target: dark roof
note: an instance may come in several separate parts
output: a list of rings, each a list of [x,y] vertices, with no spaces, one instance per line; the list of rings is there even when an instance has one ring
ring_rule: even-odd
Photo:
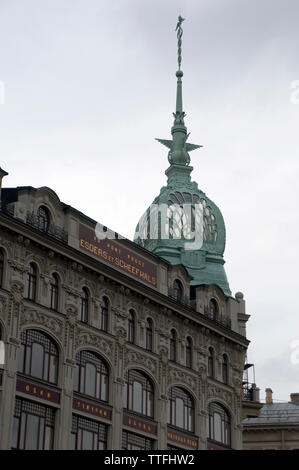
[[[285,403],[280,403],[266,404],[261,408],[260,412],[259,417],[253,418],[247,418],[243,420],[243,425],[247,427],[248,426],[255,426],[272,425],[293,424],[297,424],[299,427],[299,402],[289,402]]]

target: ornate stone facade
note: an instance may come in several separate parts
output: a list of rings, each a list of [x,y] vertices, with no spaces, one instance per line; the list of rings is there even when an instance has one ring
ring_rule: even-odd
[[[98,247],[87,245],[93,251],[89,253],[82,246],[79,234],[80,224],[94,231],[95,222],[59,200],[56,194],[48,188],[37,189],[26,187],[2,191],[3,204],[0,213],[0,248],[3,255],[3,273],[0,291],[0,327],[1,339],[5,344],[5,363],[1,371],[0,392],[0,449],[13,448],[13,421],[16,397],[52,407],[55,412],[54,449],[71,449],[72,414],[106,424],[108,430],[107,445],[108,449],[122,449],[123,430],[151,439],[153,448],[164,449],[171,445],[186,449],[206,449],[212,446],[209,437],[209,404],[215,401],[226,409],[230,418],[230,446],[235,449],[242,449],[241,410],[243,366],[248,342],[245,335],[246,314],[243,296],[228,297],[216,286],[198,286],[194,305],[185,301],[190,289],[190,276],[181,266],[174,266],[127,240],[116,240],[114,250],[127,250],[136,266],[144,264],[145,275],[141,279],[136,277],[137,270],[127,266],[128,272],[114,264],[116,258],[108,260],[94,256]],[[43,332],[57,345],[59,360],[57,384],[51,385],[33,376],[21,373],[18,368],[22,332],[29,329]],[[109,371],[109,392],[107,402],[102,402],[74,392],[74,376],[77,352],[82,350],[94,352],[104,360]],[[153,388],[153,415],[151,419],[123,407],[123,401],[126,373],[131,370],[139,371],[151,381]],[[173,386],[187,391],[194,405],[194,426],[192,431],[169,425],[167,413],[169,391]],[[53,229],[49,232],[41,225],[32,223],[26,214],[37,214],[41,206],[47,208]],[[215,316],[208,315],[205,309],[211,298],[216,299],[220,309],[230,320],[230,326],[226,326]],[[28,299],[29,263],[36,265],[36,290],[34,299]],[[182,284],[184,291],[184,303],[169,296],[169,290],[177,277]],[[57,273],[59,280],[57,306],[51,309],[51,285],[53,273]],[[82,290],[84,286],[89,291],[88,320],[82,322]],[[133,309],[135,317],[135,341],[128,341],[129,312]],[[100,328],[104,296],[108,301],[107,328]],[[172,330],[176,333],[176,359],[171,361],[170,345]],[[147,265],[156,272],[156,285],[150,286],[147,280]],[[152,324],[152,350],[147,347],[147,321],[150,317]],[[227,381],[223,377],[223,354],[228,358]],[[190,364],[186,362],[187,338],[191,338]],[[213,347],[213,375],[209,370],[209,351]],[[57,398],[56,402],[45,399],[45,392]]]

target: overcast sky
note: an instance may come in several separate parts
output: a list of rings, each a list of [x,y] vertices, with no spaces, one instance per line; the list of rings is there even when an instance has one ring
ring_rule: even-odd
[[[175,29],[178,13],[185,17],[183,40],[183,97],[190,142],[203,145],[202,149],[192,152],[193,178],[222,211],[227,229],[226,270],[232,292],[243,291],[250,317],[247,333],[251,343],[248,353],[248,360],[255,363],[256,381],[263,399],[265,387],[272,387],[275,400],[288,400],[290,392],[299,392],[299,365],[291,362],[292,342],[299,339],[298,277],[299,179],[299,106],[291,96],[291,83],[299,79],[299,0],[0,0],[0,84],[5,85],[5,103],[0,105],[0,166],[10,173],[3,186],[50,186],[62,200],[131,239],[139,218],[166,182],[167,152],[154,138],[169,139],[175,102],[176,40]]]

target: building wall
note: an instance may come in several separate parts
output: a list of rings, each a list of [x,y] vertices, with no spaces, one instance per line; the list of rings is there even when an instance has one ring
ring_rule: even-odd
[[[0,318],[1,338],[5,344],[5,364],[0,376],[0,449],[10,449],[12,445],[12,432],[15,398],[20,397],[56,408],[54,449],[69,449],[72,414],[83,416],[108,425],[108,449],[122,449],[122,431],[127,430],[153,439],[155,449],[166,449],[168,444],[188,449],[206,449],[208,445],[208,407],[210,402],[217,402],[225,407],[231,417],[231,446],[236,449],[242,448],[241,404],[242,400],[242,376],[247,345],[245,326],[247,319],[243,297],[227,299],[217,287],[202,287],[197,291],[197,305],[207,305],[212,294],[217,297],[231,320],[232,328],[225,328],[217,322],[205,317],[198,307],[198,312],[183,303],[176,302],[166,295],[174,279],[179,278],[188,294],[190,279],[182,267],[174,267],[125,241],[121,243],[157,266],[157,286],[153,288],[79,250],[78,223],[93,227],[92,221],[76,211],[62,206],[55,193],[45,188],[36,191],[31,188],[20,192],[18,200],[12,204],[13,215],[1,212],[0,246],[4,255],[4,272],[0,296]],[[31,377],[21,376],[18,372],[18,355],[21,332],[26,329],[37,329],[52,337],[59,350],[59,372],[58,383],[55,387]],[[74,394],[73,389],[76,352],[84,349],[96,352],[107,362],[109,370],[109,402],[105,403]],[[130,369],[140,370],[148,376],[154,385],[154,419],[152,420],[126,412],[123,408],[123,397],[126,371]],[[180,386],[193,397],[195,405],[195,426],[193,434],[167,426],[167,413],[168,391],[173,386]],[[50,237],[28,224],[27,211],[35,213],[41,204],[49,208],[53,222],[69,233],[68,244]],[[38,272],[36,301],[27,300],[29,262],[35,263]],[[50,280],[54,271],[59,277],[59,303],[57,311],[50,310]],[[80,322],[80,299],[82,287],[87,287],[90,293],[88,324]],[[104,295],[109,299],[108,332],[100,331],[99,324],[101,300]],[[128,319],[130,308],[136,312],[136,341],[133,345],[127,341]],[[152,353],[145,349],[145,327],[147,318],[152,318],[154,329]],[[177,334],[177,362],[169,360],[170,332],[173,328]],[[215,378],[208,378],[208,351],[211,346],[215,350]],[[229,359],[229,384],[222,383],[222,358],[224,353]],[[192,337],[192,368],[186,367],[186,339]]]

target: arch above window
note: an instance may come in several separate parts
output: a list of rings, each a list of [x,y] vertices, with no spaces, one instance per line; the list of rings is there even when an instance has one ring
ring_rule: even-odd
[[[172,425],[190,432],[194,432],[194,416],[195,412],[194,401],[190,394],[182,388],[177,386],[170,388],[168,395],[168,424]]]
[[[76,364],[74,384],[74,390],[79,393],[85,394],[106,402],[108,401],[109,383],[109,371],[105,361],[97,354],[91,351],[85,350],[81,350],[76,355]]]
[[[151,380],[143,373],[134,369],[131,369],[127,371],[125,378],[126,383],[125,386],[123,400],[123,405],[125,409],[153,418],[154,416],[154,387]]]
[[[38,330],[28,329],[21,333],[21,344],[18,357],[18,372],[41,379],[50,383],[57,384],[58,376],[58,362],[59,356],[58,349],[54,341],[51,339],[44,333]]]

